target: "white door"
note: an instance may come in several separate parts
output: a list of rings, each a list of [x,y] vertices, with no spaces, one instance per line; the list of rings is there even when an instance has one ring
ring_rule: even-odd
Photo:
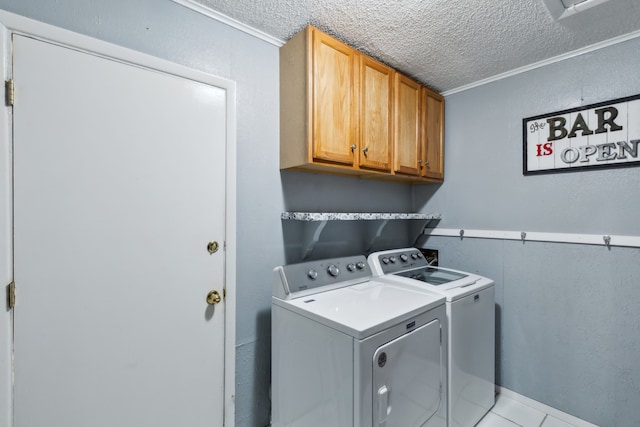
[[[372,360],[373,370],[373,427],[415,427],[439,425],[439,420],[433,418],[433,423],[429,422],[439,409],[442,397],[441,379],[443,374],[440,333],[441,327],[440,322],[436,319],[378,348],[375,352]]]
[[[17,297],[14,311],[15,368],[14,405],[15,427],[66,427],[221,426],[223,422],[224,332],[224,303],[208,305],[205,298],[211,289],[223,294],[225,222],[225,90],[195,81],[131,65],[25,37],[13,35],[13,69],[15,85],[14,125],[14,273]],[[218,241],[221,249],[212,255],[207,250],[208,241]]]

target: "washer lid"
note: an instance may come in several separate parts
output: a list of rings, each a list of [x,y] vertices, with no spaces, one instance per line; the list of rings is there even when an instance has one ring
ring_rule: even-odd
[[[478,292],[489,287],[494,286],[494,282],[487,278],[477,275],[460,271],[438,267],[430,267],[422,269],[417,269],[406,272],[395,273],[376,278],[384,282],[420,286],[430,290],[436,293],[444,295],[448,302],[454,301],[467,296]]]
[[[477,277],[472,278],[470,274],[452,270],[433,267],[426,267],[409,271],[393,273],[399,276],[412,278],[431,284],[429,285],[438,286],[448,285],[452,282],[459,281],[455,286],[458,287],[469,285],[477,281]]]
[[[430,266],[420,251],[415,248],[405,248],[371,253],[368,258],[374,277],[384,282],[412,284],[416,286],[420,285],[437,293],[445,295],[447,301],[453,301],[494,285],[492,280],[475,274],[446,268]]]
[[[290,300],[272,299],[273,303],[312,319],[358,339],[363,339],[390,327],[443,304],[446,298],[425,288],[397,283],[385,283],[375,280],[359,284],[311,295],[307,297]]]

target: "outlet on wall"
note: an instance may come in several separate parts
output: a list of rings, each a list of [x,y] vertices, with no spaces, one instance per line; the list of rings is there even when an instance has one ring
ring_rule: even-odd
[[[426,260],[429,265],[434,266],[438,266],[438,259],[439,251],[436,249],[431,249],[421,248],[420,250],[425,257]]]

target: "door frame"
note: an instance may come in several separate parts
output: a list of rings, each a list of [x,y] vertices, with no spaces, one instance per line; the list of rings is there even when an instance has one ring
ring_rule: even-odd
[[[150,69],[185,78],[221,88],[226,90],[226,131],[225,240],[224,248],[225,264],[224,344],[224,426],[233,426],[235,422],[235,350],[236,310],[236,149],[236,86],[235,82],[146,54],[4,11],[0,10],[0,50],[2,82],[12,78],[11,34],[19,34],[131,65]],[[12,109],[5,106],[0,113],[0,284],[3,289],[13,280],[13,208]],[[0,311],[0,414],[6,414],[0,421],[0,426],[12,426],[12,341],[13,321],[12,312],[6,307]]]

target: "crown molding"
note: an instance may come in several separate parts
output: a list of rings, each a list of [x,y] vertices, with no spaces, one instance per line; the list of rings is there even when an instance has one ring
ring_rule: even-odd
[[[281,47],[285,42],[285,41],[270,35],[260,30],[243,23],[229,16],[206,7],[199,3],[192,0],[171,0],[174,2],[194,11],[232,27],[241,31],[278,47]]]
[[[508,71],[500,74],[449,90],[442,92],[442,96],[447,96],[461,92],[510,77],[549,65],[569,59],[595,51],[634,39],[640,37],[640,30],[628,34],[620,36],[591,45],[531,64]]]

